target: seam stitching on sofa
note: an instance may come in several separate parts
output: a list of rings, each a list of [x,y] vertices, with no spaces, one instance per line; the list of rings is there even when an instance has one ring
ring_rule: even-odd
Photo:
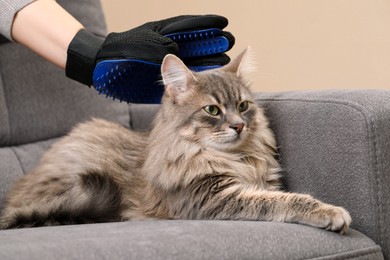
[[[377,214],[378,232],[375,233],[380,234],[378,238],[381,243],[383,238],[382,228],[383,224],[381,215],[382,209],[379,202],[383,200],[382,199],[379,193],[381,193],[379,183],[379,176],[377,164],[378,164],[377,153],[377,144],[376,135],[371,118],[372,116],[366,108],[358,103],[344,100],[326,99],[315,99],[311,100],[295,98],[283,98],[279,99],[275,98],[261,98],[259,97],[255,99],[256,102],[261,101],[290,102],[288,101],[311,103],[324,103],[344,105],[355,109],[362,114],[365,119],[366,126],[368,131],[368,141],[371,134],[375,136],[372,136],[373,140],[373,149],[368,142],[368,149],[370,153],[371,168],[373,172],[374,176],[375,184],[378,190],[375,198],[371,198],[372,202],[377,206],[376,213]],[[372,160],[374,156],[374,162]],[[375,194],[375,192],[372,193]]]
[[[18,161],[19,165],[21,169],[24,174],[27,174],[28,170],[23,166],[22,161],[15,148],[16,146],[6,146],[2,148],[8,148],[11,150],[15,157]],[[52,146],[52,144],[58,141],[61,137],[55,137],[53,138],[52,138],[36,141],[26,144],[18,145],[19,147],[22,146],[22,147],[26,145],[37,144],[48,141],[53,140],[53,142],[48,148],[46,151]],[[42,157],[43,156],[39,157],[42,158]]]
[[[8,137],[10,141],[12,139],[11,135],[12,135],[10,120],[10,116],[9,111],[8,104],[6,96],[6,92],[4,87],[5,85],[3,79],[3,72],[4,71],[0,70],[0,75],[1,85],[3,86],[4,100],[5,107],[6,111],[5,111],[7,116],[8,130]]]
[[[22,165],[21,160],[17,153],[16,152],[14,147],[9,147],[12,152],[17,160],[19,164],[19,166],[24,176],[26,174],[25,171],[24,167]]]
[[[384,221],[383,217],[383,210],[380,202],[383,201],[382,191],[379,178],[380,178],[380,169],[379,164],[380,160],[378,159],[379,157],[377,146],[378,146],[378,138],[377,131],[378,133],[377,125],[371,120],[370,124],[373,130],[373,143],[374,149],[375,161],[376,161],[374,165],[375,166],[376,178],[376,184],[378,188],[378,206],[377,204],[379,211],[379,231],[380,241],[383,241],[384,234],[382,229]]]

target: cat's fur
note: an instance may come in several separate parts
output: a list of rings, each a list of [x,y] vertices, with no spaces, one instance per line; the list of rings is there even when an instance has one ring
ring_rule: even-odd
[[[175,56],[168,54],[162,65],[162,76],[166,89],[161,108],[155,118],[152,130],[147,133],[134,132],[114,123],[98,119],[78,125],[69,135],[53,145],[33,171],[16,182],[8,196],[0,221],[1,229],[35,226],[129,220],[136,219],[215,219],[279,221],[301,223],[344,233],[352,220],[345,209],[320,202],[308,195],[280,192],[279,166],[275,158],[275,139],[261,108],[256,105],[248,86],[246,73],[251,67],[249,51],[245,51],[225,67],[198,73],[192,72]]]

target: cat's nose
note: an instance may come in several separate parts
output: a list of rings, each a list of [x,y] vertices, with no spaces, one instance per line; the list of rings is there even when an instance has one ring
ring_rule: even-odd
[[[238,124],[230,125],[229,127],[233,129],[239,134],[241,133],[244,127],[244,123],[240,123]]]

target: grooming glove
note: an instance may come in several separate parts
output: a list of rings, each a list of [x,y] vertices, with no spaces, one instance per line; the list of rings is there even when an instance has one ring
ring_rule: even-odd
[[[160,103],[164,88],[160,82],[160,69],[163,58],[168,54],[173,54],[181,58],[185,64],[195,71],[200,71],[223,66],[230,61],[229,57],[224,53],[234,46],[234,38],[232,34],[223,30],[228,24],[228,20],[224,17],[216,15],[185,15],[148,23],[122,33],[111,33],[104,39],[98,37],[83,29],[78,32],[68,47],[68,55],[66,67],[66,76],[89,86],[93,86],[98,92],[114,99],[134,103]]]

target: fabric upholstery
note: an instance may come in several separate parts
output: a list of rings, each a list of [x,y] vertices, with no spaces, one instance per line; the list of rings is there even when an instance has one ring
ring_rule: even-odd
[[[267,222],[225,221],[139,221],[85,225],[76,225],[0,231],[0,259],[253,259],[384,259],[390,259],[389,222],[390,195],[389,191],[390,125],[390,91],[300,91],[288,93],[262,93],[257,95],[257,103],[264,107],[276,135],[284,174],[285,190],[308,193],[327,202],[347,207],[353,218],[352,229],[346,236],[302,225]],[[13,43],[2,43],[0,49],[0,208],[3,198],[15,179],[27,173],[38,161],[51,144],[66,133],[76,124],[92,117],[99,117],[111,120],[138,130],[148,130],[159,105],[129,105],[112,101],[97,95],[95,91],[65,78],[63,71],[44,61],[20,45]],[[100,2],[92,0],[68,1],[63,0],[59,2],[86,26],[88,30],[100,35],[106,33]]]
[[[43,60],[18,44],[11,43],[0,45],[0,81],[0,146],[22,144],[60,136],[69,131],[76,123],[84,121],[92,117],[101,117],[127,125],[129,120],[126,105],[118,102],[113,102],[103,96],[99,96],[96,91],[66,78],[62,70]]]
[[[45,140],[63,135],[71,129],[76,123],[84,121],[92,117],[99,117],[109,119],[128,126],[129,122],[128,108],[126,104],[112,101],[100,95],[94,90],[64,77],[64,71],[42,59],[24,47],[14,43],[5,43],[0,45],[0,146],[16,145]],[[89,30],[98,34],[105,34],[105,28],[103,15],[99,1],[84,1],[75,2],[69,1],[62,1],[65,8],[71,10],[73,15],[79,18]]]
[[[3,203],[6,195],[10,189],[14,181],[18,178],[29,172],[38,162],[41,157],[42,157],[43,153],[47,151],[51,144],[58,139],[50,139],[50,140],[33,143],[24,145],[9,147],[0,148],[0,210],[2,209]]]
[[[221,259],[284,259],[288,260],[299,259],[383,259],[380,249],[374,242],[359,232],[351,230],[348,235],[344,236],[331,232],[301,225],[293,224],[265,222],[229,221],[133,221],[131,222],[53,227],[18,230],[8,230],[0,232],[0,259],[17,260],[30,259],[118,259]]]
[[[390,91],[382,90],[346,90],[332,91],[303,91],[286,93],[258,94],[258,101],[266,110],[267,116],[271,118],[271,126],[275,132],[280,152],[281,163],[284,169],[286,189],[298,192],[308,193],[327,202],[343,206],[349,210],[353,218],[352,227],[364,233],[381,245],[385,255],[389,256],[390,250],[390,220],[389,216],[390,204],[390,161],[385,158],[390,158],[390,104]]]
[[[131,104],[129,105],[130,117],[130,127],[134,130],[139,131],[143,131],[150,130],[152,123],[154,117],[160,107],[160,105],[155,105],[135,104]]]

